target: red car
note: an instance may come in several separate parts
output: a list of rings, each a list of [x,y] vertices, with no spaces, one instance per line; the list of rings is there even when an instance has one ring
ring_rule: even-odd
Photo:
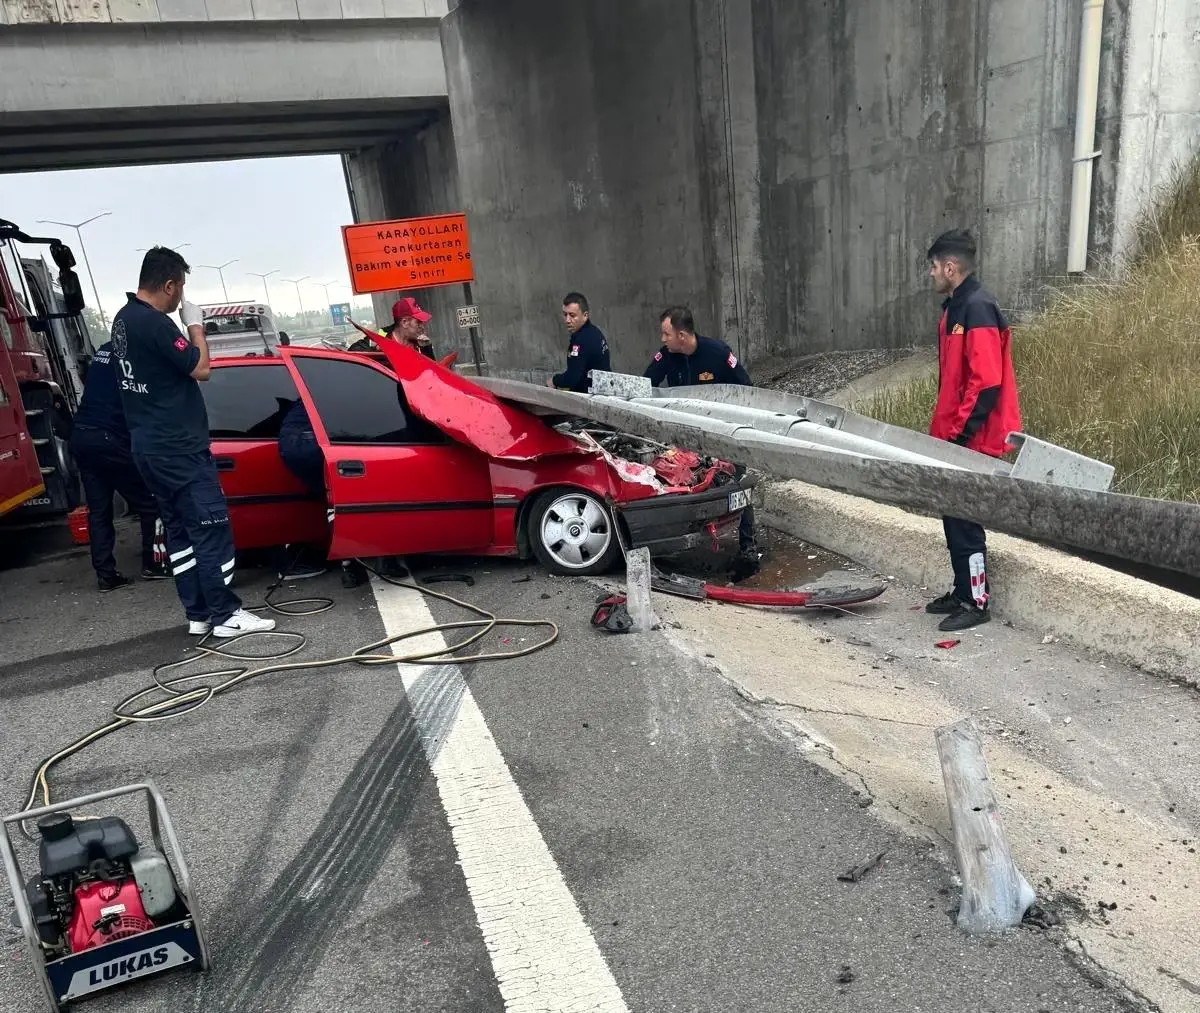
[[[332,517],[331,559],[433,553],[536,557],[553,572],[582,575],[606,571],[621,553],[621,543],[663,554],[699,545],[737,523],[750,498],[753,478],[739,476],[732,465],[649,443],[576,420],[551,422],[499,399],[470,380],[394,341],[380,338],[380,355],[294,347],[280,349],[281,358],[247,357],[215,360],[211,379],[204,385],[214,454],[230,509],[236,544],[243,549],[327,540]],[[283,465],[276,446],[281,420],[297,398],[303,399],[326,459],[326,501],[315,500]]]

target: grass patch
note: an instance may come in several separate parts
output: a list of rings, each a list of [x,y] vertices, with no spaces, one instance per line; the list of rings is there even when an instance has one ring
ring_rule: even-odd
[[[1155,208],[1139,225],[1139,249],[1124,274],[1113,280],[1090,278],[1052,292],[1046,309],[1027,323],[1014,328],[1013,354],[1026,433],[1115,465],[1115,491],[1141,496],[1200,501],[1200,160],[1180,171]],[[926,432],[936,396],[936,378],[930,377],[898,389],[886,390],[854,406],[859,412],[902,426]]]

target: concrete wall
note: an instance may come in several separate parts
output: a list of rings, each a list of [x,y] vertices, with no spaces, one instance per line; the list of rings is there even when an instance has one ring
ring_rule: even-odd
[[[1157,188],[1170,179],[1174,168],[1200,151],[1200,0],[1127,0],[1127,29],[1118,63],[1124,86],[1111,121],[1113,130],[1119,133],[1120,147],[1111,198],[1110,225],[1118,249],[1124,249],[1132,242],[1134,225]]]
[[[980,238],[984,279],[1007,306],[1030,304],[1032,279],[1065,266],[1065,187],[1069,177],[1072,138],[1069,127],[1077,28],[1065,15],[1072,4],[1042,0],[894,0],[887,2],[756,0],[758,88],[769,328],[776,343],[808,350],[905,343],[928,336],[934,314],[922,257],[932,236],[949,227],[971,226]]]
[[[461,0],[441,25],[465,208],[472,214],[480,275],[479,301],[489,323],[493,363],[503,368],[557,366],[562,344],[554,319],[562,289],[579,286],[597,303],[597,321],[611,332],[620,368],[638,368],[655,346],[654,313],[667,300],[692,301],[703,329],[724,336],[752,362],[765,354],[902,344],[929,339],[937,304],[929,292],[923,254],[933,236],[947,227],[972,226],[982,242],[982,276],[1005,306],[1019,314],[1036,306],[1065,266],[1081,0],[609,0]],[[1107,0],[1092,234],[1093,262],[1105,263],[1124,246],[1132,218],[1174,158],[1186,151],[1200,129],[1200,0]]]
[[[441,18],[447,11],[447,0],[1,0],[0,5],[0,24],[59,24],[109,22],[195,22],[410,18]]]
[[[566,336],[559,318],[562,295],[577,288],[591,300],[594,320],[608,334],[618,369],[642,369],[657,344],[657,312],[671,300],[692,302],[705,330],[719,330],[718,289],[710,284],[709,265],[715,257],[705,177],[712,164],[697,103],[696,34],[691,0],[598,4],[577,0],[522,0],[518,3],[465,2],[443,20],[443,41],[462,192],[471,219],[478,281],[476,287],[488,341],[488,359],[495,367],[558,370],[565,366]]]

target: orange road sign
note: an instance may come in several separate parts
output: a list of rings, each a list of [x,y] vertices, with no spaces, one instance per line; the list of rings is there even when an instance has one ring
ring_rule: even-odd
[[[343,227],[343,237],[354,294],[359,294],[470,283],[474,276],[466,214],[450,214],[421,218],[357,224]]]

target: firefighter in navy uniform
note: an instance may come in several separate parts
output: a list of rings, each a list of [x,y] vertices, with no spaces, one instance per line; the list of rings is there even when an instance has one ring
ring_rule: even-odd
[[[113,497],[119,493],[139,519],[141,531],[142,577],[147,580],[166,579],[172,575],[163,562],[155,562],[154,545],[158,511],[154,498],[137,469],[131,452],[129,431],[122,408],[115,364],[112,358],[112,346],[110,341],[99,348],[91,360],[84,381],[84,391],[71,433],[70,450],[79,466],[87,504],[90,553],[99,588],[103,593],[127,586],[132,582],[117,570],[114,555],[115,537]]]
[[[587,298],[577,292],[571,292],[564,298],[562,308],[563,321],[569,333],[567,363],[566,369],[547,381],[547,386],[578,393],[589,393],[591,386],[591,370],[610,371],[610,353],[608,343],[603,333],[590,319],[590,308]]]
[[[937,292],[945,296],[939,326],[939,390],[929,435],[999,458],[1009,451],[1008,436],[1021,430],[1018,396],[1011,356],[1011,330],[995,299],[982,287],[975,274],[977,246],[969,231],[955,230],[942,234],[929,249],[930,274]],[[943,524],[954,575],[954,589],[925,606],[928,613],[945,616],[938,629],[948,632],[962,631],[988,621],[991,593],[986,564],[986,533],[979,523],[946,516]]]
[[[676,387],[709,384],[728,384],[753,386],[751,378],[730,347],[722,341],[696,334],[693,314],[686,306],[676,306],[666,309],[660,316],[662,348],[654,357],[644,375],[656,386]],[[760,558],[755,535],[753,506],[747,506],[743,511],[739,532],[739,557],[735,564],[735,574],[744,578],[757,572]]]
[[[197,380],[208,380],[211,370],[201,310],[182,299],[188,264],[177,252],[158,246],[147,252],[142,264],[138,290],[118,313],[112,327],[112,352],[119,369],[118,383],[136,466],[156,498],[164,523],[171,567],[192,634],[231,638],[246,633],[274,630],[275,621],[248,613],[232,589],[236,560],[228,510],[210,450],[207,411]],[[180,316],[190,336],[185,338],[169,315],[182,306]]]

